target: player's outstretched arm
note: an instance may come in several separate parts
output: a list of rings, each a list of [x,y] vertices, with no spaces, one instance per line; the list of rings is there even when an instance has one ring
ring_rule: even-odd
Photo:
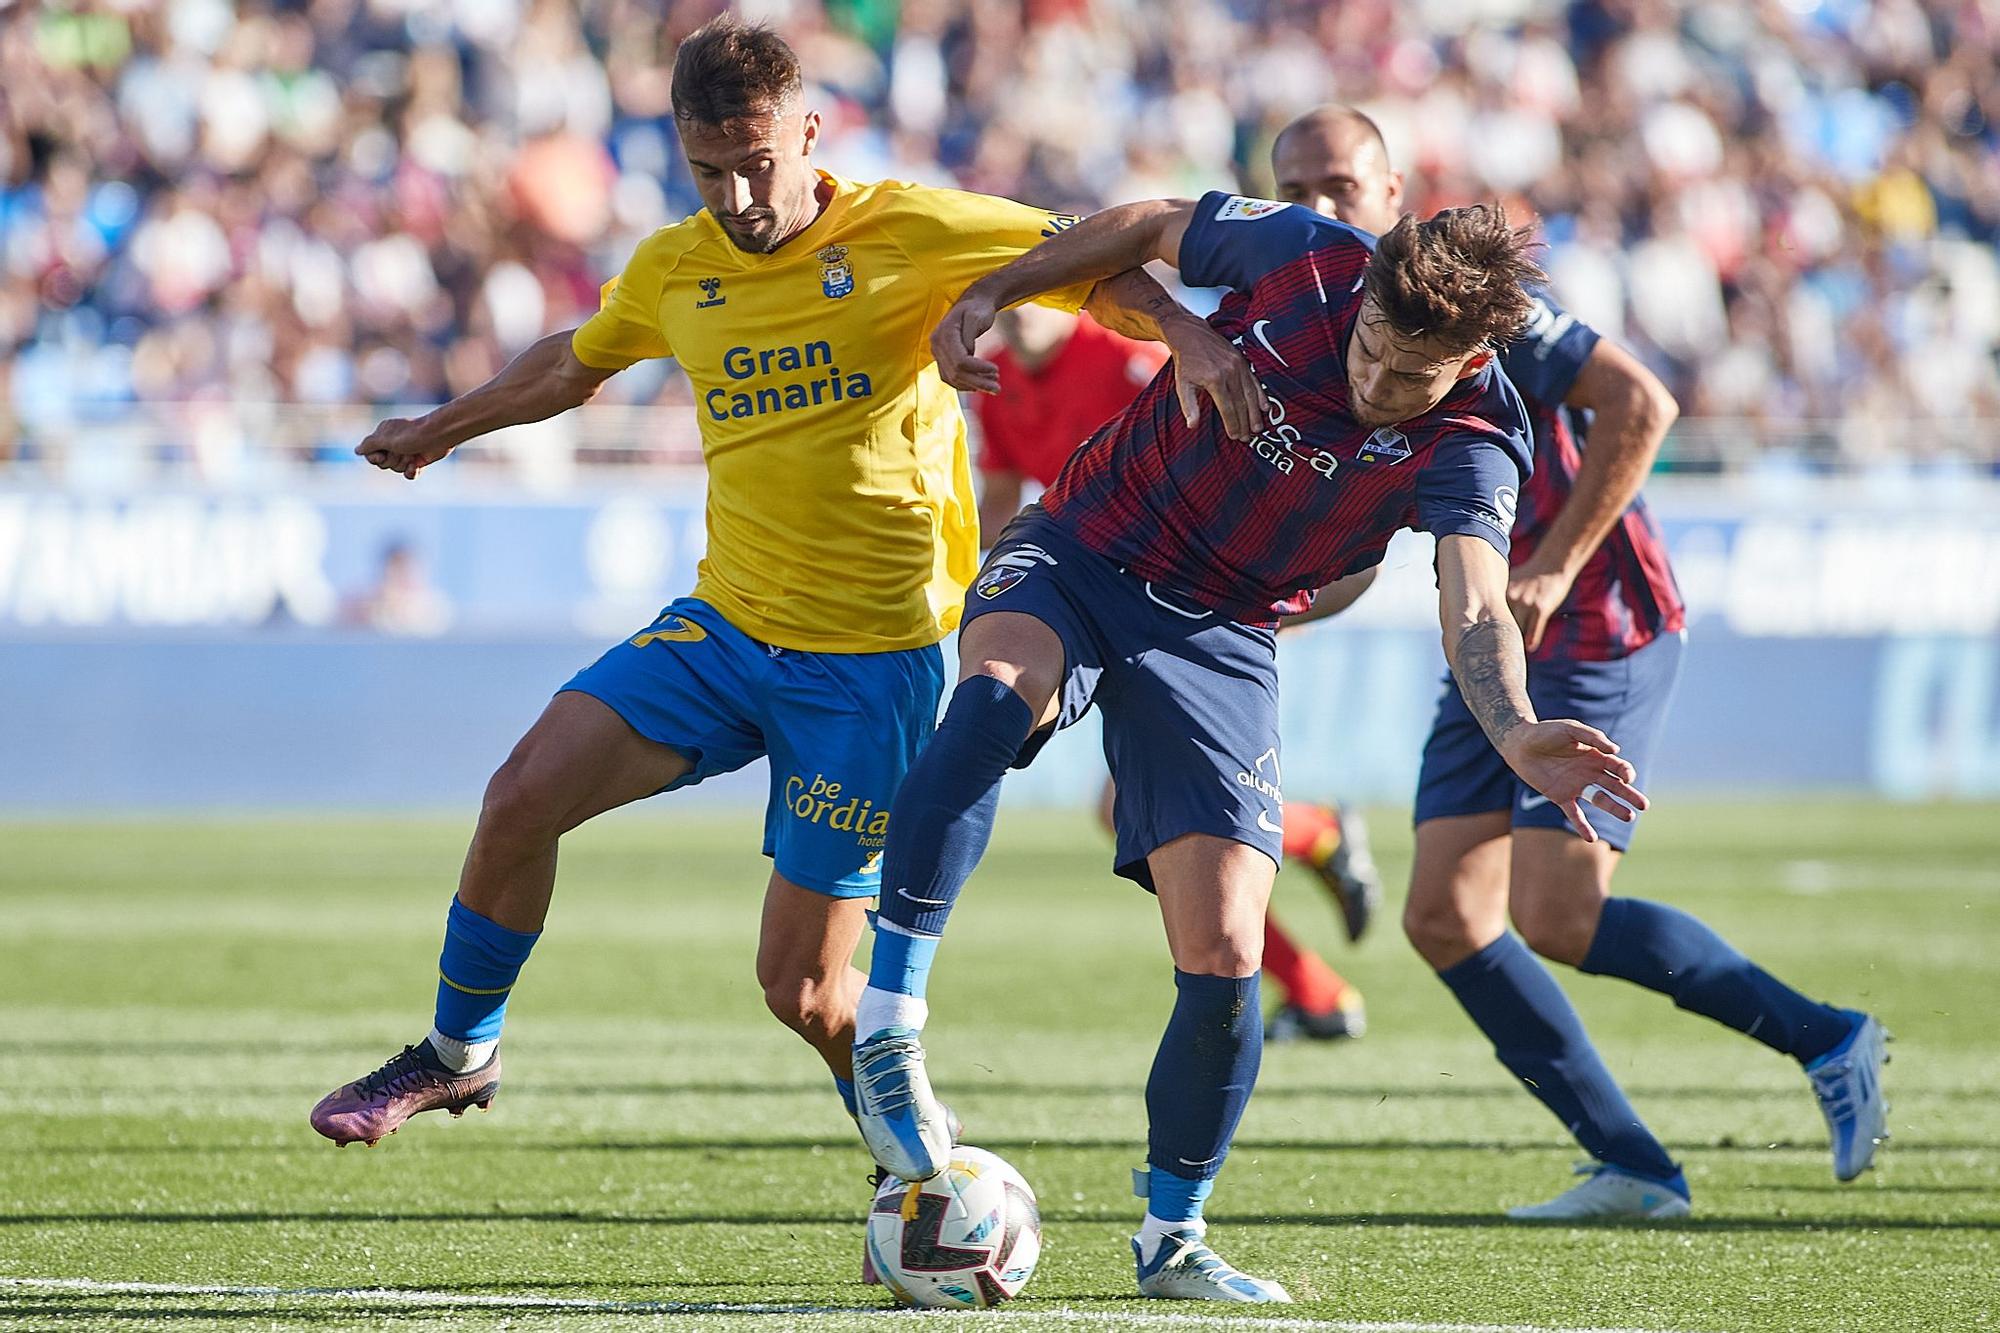
[[[1535,552],[1510,578],[1509,602],[1531,652],[1538,647],[1548,624],[1564,602],[1578,573],[1638,493],[1679,410],[1668,388],[1630,353],[1605,338],[1594,345],[1565,398],[1566,406],[1592,410],[1594,419],[1573,488]]]
[[[1507,560],[1494,546],[1474,535],[1446,535],[1438,541],[1437,566],[1444,649],[1466,704],[1502,757],[1526,783],[1561,806],[1585,842],[1597,839],[1581,808],[1584,800],[1625,821],[1647,806],[1646,798],[1631,784],[1636,775],[1633,765],[1618,756],[1618,746],[1600,731],[1575,720],[1538,720],[1528,696],[1524,642],[1506,604]]]
[[[464,442],[496,429],[543,420],[586,402],[615,371],[588,366],[570,350],[574,329],[546,336],[520,353],[492,379],[417,419],[385,419],[354,451],[375,466],[411,478]]]
[[[1175,387],[1184,419],[1191,428],[1198,417],[1200,396],[1205,396],[1216,405],[1226,433],[1238,441],[1248,441],[1266,426],[1269,408],[1261,383],[1244,355],[1205,321],[1183,306],[1144,269],[1131,269],[1096,282],[1084,308],[1102,325],[1128,337],[1165,344],[1172,355]],[[977,376],[976,367],[966,366],[968,377]],[[997,370],[988,377],[997,389]]]
[[[968,286],[932,333],[931,346],[942,377],[957,388],[991,392],[997,390],[997,376],[978,374],[978,367],[992,368],[973,354],[977,339],[990,328],[998,311],[1046,293],[1086,282],[1099,282],[1159,258],[1178,267],[1179,245],[1195,209],[1192,201],[1155,200],[1117,206],[1101,211],[1054,235]]]
[[[1261,385],[1242,356],[1204,322],[1183,308],[1149,277],[1135,270],[1156,259],[1178,268],[1180,245],[1195,209],[1193,200],[1152,200],[1112,207],[1060,232],[968,287],[934,330],[930,343],[942,379],[966,391],[999,392],[998,369],[974,351],[979,337],[990,328],[998,311],[1046,293],[1088,281],[1096,283],[1088,309],[1111,329],[1137,337],[1164,342],[1174,354],[1176,387],[1184,417],[1191,425],[1199,412],[1199,395],[1205,394],[1215,403],[1227,433],[1246,440],[1263,428],[1268,409]]]

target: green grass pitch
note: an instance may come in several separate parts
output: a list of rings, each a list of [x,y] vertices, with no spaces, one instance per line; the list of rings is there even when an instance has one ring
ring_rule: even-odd
[[[318,1094],[378,1062],[427,1027],[440,925],[468,823],[318,820],[0,826],[0,1327],[27,1328],[860,1328],[926,1317],[866,1313],[886,1298],[857,1282],[866,1160],[815,1056],[765,1015],[751,973],[762,863],[751,821],[671,800],[570,838],[552,921],[512,1005],[506,1086],[491,1116],[422,1117],[376,1151],[332,1149],[304,1121]],[[1519,1088],[1399,937],[1393,916],[1408,852],[1398,813],[1376,819],[1392,907],[1359,949],[1342,945],[1318,885],[1295,870],[1281,875],[1276,908],[1365,989],[1373,1028],[1360,1044],[1275,1046],[1210,1211],[1225,1255],[1286,1282],[1301,1304],[1262,1313],[1135,1301],[1125,1239],[1137,1215],[1126,1169],[1142,1156],[1142,1083],[1172,990],[1152,901],[1108,875],[1106,846],[1085,817],[1011,812],[955,923],[932,990],[931,1065],[975,1142],[1006,1154],[1039,1190],[1048,1248],[1026,1296],[997,1314],[929,1318],[1062,1328],[1233,1326],[1276,1315],[1293,1328],[1484,1327],[1820,1331],[2000,1328],[2000,808],[1814,804],[1664,807],[1652,815],[1620,887],[1695,910],[1774,971],[1816,995],[1877,1010],[1898,1038],[1889,1075],[1894,1141],[1860,1182],[1836,1185],[1806,1081],[1786,1060],[1629,985],[1561,974],[1634,1102],[1688,1167],[1697,1215],[1682,1225],[1530,1228],[1501,1221],[1500,1209],[1563,1189],[1576,1150]]]

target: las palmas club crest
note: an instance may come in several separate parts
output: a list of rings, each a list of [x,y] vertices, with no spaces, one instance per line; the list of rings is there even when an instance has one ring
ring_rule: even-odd
[[[816,252],[816,256],[822,263],[822,288],[825,296],[831,299],[842,299],[854,290],[853,270],[849,264],[847,247],[835,244],[827,246]]]

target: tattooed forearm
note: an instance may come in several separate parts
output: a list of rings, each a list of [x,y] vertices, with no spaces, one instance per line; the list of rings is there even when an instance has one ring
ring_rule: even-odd
[[[1098,323],[1115,332],[1142,341],[1165,342],[1167,327],[1177,318],[1194,318],[1191,312],[1177,302],[1160,283],[1142,269],[1129,269],[1096,283],[1085,306]]]
[[[1509,617],[1490,617],[1465,625],[1447,645],[1455,677],[1467,706],[1497,750],[1510,730],[1535,719],[1527,694],[1524,645],[1518,628]]]

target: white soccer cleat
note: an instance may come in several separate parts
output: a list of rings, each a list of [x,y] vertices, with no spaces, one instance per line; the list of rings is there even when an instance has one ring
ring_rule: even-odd
[[[1872,1015],[1847,1010],[1856,1020],[1856,1027],[1842,1043],[1805,1067],[1828,1127],[1836,1180],[1851,1181],[1871,1167],[1878,1146],[1889,1137],[1886,1123],[1887,1105],[1881,1085],[1881,1071],[1887,1060],[1885,1031]]]
[[[1690,1199],[1663,1183],[1637,1176],[1606,1164],[1586,1163],[1575,1170],[1587,1178],[1546,1203],[1520,1206],[1507,1210],[1507,1216],[1517,1220],[1555,1221],[1578,1220],[1670,1220],[1691,1214]]]
[[[1198,1223],[1170,1230],[1160,1240],[1149,1262],[1140,1237],[1132,1237],[1139,1292],[1143,1297],[1240,1303],[1292,1303],[1292,1298],[1280,1283],[1247,1275],[1227,1264],[1205,1241],[1205,1228]]]
[[[942,1172],[949,1161],[954,1136],[951,1113],[933,1095],[924,1065],[924,1051],[916,1029],[890,1027],[855,1043],[853,1058],[858,1128],[877,1165],[908,1183],[928,1180]]]

